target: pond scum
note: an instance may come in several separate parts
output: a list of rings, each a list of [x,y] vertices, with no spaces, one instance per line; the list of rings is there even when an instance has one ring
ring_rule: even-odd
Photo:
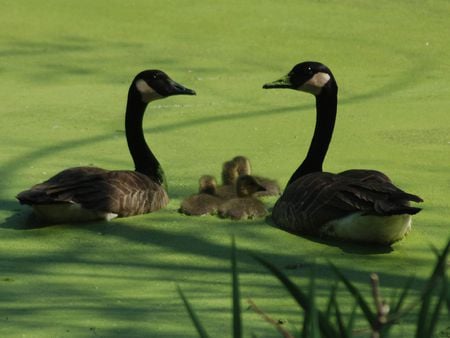
[[[392,327],[404,316],[416,309],[415,338],[427,338],[434,337],[437,325],[441,318],[441,310],[445,305],[450,313],[449,284],[447,273],[448,259],[450,244],[450,239],[445,248],[440,252],[436,249],[432,249],[437,256],[435,266],[418,298],[405,305],[411,287],[414,281],[414,277],[410,277],[397,297],[388,304],[381,296],[379,277],[375,272],[370,275],[371,293],[376,309],[372,308],[358,289],[337,267],[329,262],[329,266],[335,275],[335,282],[331,290],[325,312],[315,306],[315,283],[314,266],[311,270],[308,290],[304,291],[296,285],[278,268],[268,261],[256,255],[251,255],[254,259],[269,270],[283,285],[303,311],[303,324],[299,338],[347,338],[354,337],[357,333],[360,337],[362,331],[354,329],[355,318],[358,309],[362,312],[367,323],[367,328],[363,333],[370,333],[370,338],[383,338],[390,337]],[[231,254],[233,319],[233,338],[243,338],[238,274],[235,241],[233,237]],[[337,287],[339,283],[344,284],[349,293],[353,296],[355,304],[350,314],[346,320],[341,312],[337,295]],[[210,337],[180,286],[177,286],[178,292],[197,331],[200,338]],[[252,300],[248,300],[250,307],[279,332],[281,337],[288,338],[297,338],[283,327],[283,323],[273,319],[258,308]],[[438,333],[439,337],[450,337],[450,326]],[[253,333],[252,338],[258,338]]]

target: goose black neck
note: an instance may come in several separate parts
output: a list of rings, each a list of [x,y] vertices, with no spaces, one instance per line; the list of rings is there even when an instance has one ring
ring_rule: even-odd
[[[291,177],[287,185],[289,185],[300,177],[310,173],[322,171],[322,167],[332,136],[334,128],[337,110],[337,89],[336,85],[331,87],[325,87],[320,94],[316,96],[316,123],[313,137],[306,157],[299,167]]]
[[[129,150],[135,166],[135,171],[143,174],[149,177],[156,182],[160,184],[164,184],[164,175],[161,167],[158,161],[146,143],[143,130],[143,117],[147,104],[142,101],[139,93],[132,87],[129,90],[126,112],[125,123],[126,137]]]

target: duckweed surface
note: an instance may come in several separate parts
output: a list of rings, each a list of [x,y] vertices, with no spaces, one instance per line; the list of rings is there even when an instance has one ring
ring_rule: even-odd
[[[448,239],[450,219],[449,188],[450,141],[449,60],[449,1],[378,1],[373,3],[354,1],[170,1],[2,1],[0,16],[0,115],[0,337],[196,337],[195,330],[177,294],[176,283],[180,284],[213,338],[231,336],[230,236],[236,236],[242,297],[248,298],[295,333],[301,326],[300,310],[277,281],[245,253],[257,253],[284,269],[300,285],[308,286],[309,266],[316,264],[319,304],[325,304],[329,292],[332,274],[326,263],[332,261],[363,290],[369,291],[369,272],[379,272],[384,295],[388,300],[395,288],[402,287],[411,273],[417,276],[412,292],[417,295],[432,268],[435,257],[430,246],[441,248]],[[255,174],[277,178],[283,186],[306,153],[314,127],[314,98],[291,91],[262,91],[262,84],[286,74],[295,63],[305,60],[320,60],[332,69],[340,86],[338,120],[324,169],[335,172],[350,168],[375,168],[388,174],[401,188],[424,197],[423,211],[415,217],[411,235],[388,250],[300,238],[276,229],[262,220],[236,222],[210,217],[193,218],[176,213],[181,199],[196,190],[198,177],[203,174],[220,175],[221,162],[240,154],[250,157]],[[169,183],[170,204],[165,210],[142,216],[82,225],[64,224],[34,229],[29,210],[19,205],[14,197],[18,192],[69,166],[92,165],[114,169],[133,168],[124,137],[124,108],[129,83],[138,70],[160,68],[176,80],[197,91],[197,97],[173,97],[150,105],[144,122],[146,138],[163,166]],[[243,304],[245,336],[278,337],[277,332]],[[414,314],[403,319],[392,331],[399,337],[413,336]],[[341,288],[342,312],[349,313],[353,304]],[[266,199],[269,207],[275,199]],[[445,330],[445,320],[438,330]]]

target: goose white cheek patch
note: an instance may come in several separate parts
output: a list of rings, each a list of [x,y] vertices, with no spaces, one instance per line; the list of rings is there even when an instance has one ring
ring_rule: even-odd
[[[164,97],[160,95],[143,80],[142,81],[141,79],[136,81],[136,86],[137,90],[141,93],[142,101],[148,103],[148,102],[163,98]]]
[[[321,72],[315,74],[312,78],[305,82],[299,89],[300,90],[308,92],[313,94],[316,95],[320,94],[320,93],[322,89],[330,79],[331,78],[329,74]]]

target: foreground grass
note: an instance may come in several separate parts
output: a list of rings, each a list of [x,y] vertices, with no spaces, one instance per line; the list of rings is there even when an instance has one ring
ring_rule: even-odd
[[[280,269],[261,257],[252,255],[254,259],[267,268],[281,283],[301,310],[299,314],[302,318],[302,327],[299,333],[298,337],[312,338],[316,337],[343,338],[355,337],[362,333],[369,334],[371,338],[389,338],[392,327],[403,317],[415,309],[415,338],[434,336],[439,322],[445,320],[440,311],[446,306],[449,311],[447,265],[450,246],[450,240],[441,252],[435,249],[436,261],[432,274],[427,280],[419,298],[411,300],[408,296],[414,277],[410,278],[402,289],[396,290],[398,295],[389,300],[383,297],[378,275],[374,273],[370,274],[371,296],[364,295],[335,265],[330,264],[330,268],[335,272],[335,280],[332,285],[325,310],[321,310],[316,306],[315,285],[315,266],[310,267],[309,288],[304,290],[295,285]],[[233,332],[232,337],[237,338],[242,337],[242,328],[241,303],[236,243],[233,237],[231,251],[232,322]],[[247,299],[251,309],[257,313],[278,331],[281,337],[288,338],[294,338],[294,334],[285,329],[283,321],[272,318],[258,307],[253,300]],[[209,336],[204,326],[181,288],[177,286],[178,293],[197,331],[199,337],[208,338]],[[354,299],[355,304],[348,318],[343,317],[340,308],[341,301],[336,297],[339,282],[343,283]],[[354,330],[356,314],[358,310],[363,313],[366,329]],[[445,329],[439,332],[439,336],[447,336],[449,328],[444,325]],[[372,298],[373,306],[368,302],[368,298]]]
[[[367,275],[376,270],[387,290],[403,286],[411,272],[418,276],[410,292],[418,294],[432,269],[431,244],[442,248],[449,234],[448,154],[450,127],[447,75],[450,69],[449,46],[444,43],[449,26],[447,1],[424,4],[415,1],[383,2],[371,5],[352,1],[282,2],[197,2],[188,4],[172,1],[135,1],[125,6],[120,2],[3,1],[1,13],[0,90],[2,124],[0,128],[0,235],[0,335],[7,337],[144,337],[196,337],[175,290],[175,282],[181,283],[215,337],[230,333],[228,239],[234,233],[241,249],[260,253],[302,286],[303,267],[315,262],[318,304],[325,304],[329,293],[329,259],[360,287],[368,289]],[[340,103],[335,135],[325,165],[326,170],[337,171],[349,168],[376,168],[389,174],[401,187],[425,198],[424,211],[414,218],[414,229],[407,239],[386,250],[312,241],[282,232],[261,221],[235,223],[210,217],[195,219],[175,213],[182,197],[195,190],[198,176],[205,173],[218,175],[221,162],[239,153],[251,157],[256,173],[278,178],[283,185],[306,151],[314,125],[313,101],[294,92],[263,92],[260,85],[276,78],[299,60],[315,59],[330,65],[340,85]],[[177,80],[197,90],[197,98],[171,98],[151,105],[145,120],[146,137],[165,168],[172,200],[168,208],[157,213],[106,223],[55,226],[24,231],[29,212],[14,200],[15,193],[66,167],[91,164],[107,168],[132,168],[123,135],[123,115],[126,91],[133,75],[143,68],[161,68]],[[298,328],[299,318],[290,301],[264,269],[245,257],[239,266],[243,297],[256,298],[261,308],[271,308],[271,314]],[[266,337],[266,326],[253,311],[243,313],[247,331]],[[413,330],[413,318],[405,317],[392,333],[407,337]],[[340,310],[348,314],[354,304],[349,300]]]

